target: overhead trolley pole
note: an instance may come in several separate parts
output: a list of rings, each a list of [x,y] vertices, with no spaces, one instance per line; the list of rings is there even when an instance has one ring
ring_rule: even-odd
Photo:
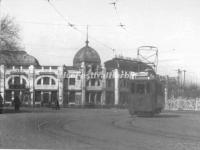
[[[158,60],[158,48],[153,46],[142,46],[138,48],[137,54],[137,58],[147,64],[151,66],[153,67],[151,68],[153,68],[155,72],[157,72]]]

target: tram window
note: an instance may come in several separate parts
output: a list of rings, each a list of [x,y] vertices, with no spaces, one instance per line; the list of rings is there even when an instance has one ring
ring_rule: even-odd
[[[107,82],[107,87],[113,87],[113,83],[111,82],[114,82],[110,79],[108,79]]]
[[[150,92],[150,83],[147,83],[146,88],[147,93],[149,94]]]
[[[131,86],[131,92],[134,93],[135,93],[135,83],[132,83]]]
[[[124,80],[124,87],[127,87],[127,80]]]
[[[129,87],[129,82],[130,81],[126,80],[126,87]]]
[[[45,85],[49,85],[50,79],[49,81],[49,77],[43,77],[43,84]]]
[[[157,87],[158,89],[158,94],[162,96],[163,96],[163,94],[162,85],[160,84],[159,83]]]
[[[145,92],[145,85],[143,84],[137,84],[137,88],[136,89],[137,91],[136,92],[140,94],[144,94]]]
[[[119,86],[122,87],[122,81],[123,80],[119,79]]]
[[[75,85],[75,78],[70,78],[69,83],[71,85]]]

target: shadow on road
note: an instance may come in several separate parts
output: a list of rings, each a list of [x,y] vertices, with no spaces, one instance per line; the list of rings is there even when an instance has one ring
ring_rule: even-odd
[[[16,112],[14,109],[15,108],[3,108],[2,113],[3,114],[17,113],[30,113],[32,112],[28,110],[24,110],[22,109]]]
[[[174,114],[160,114],[151,116],[149,115],[150,116],[147,115],[141,115],[137,117],[150,118],[176,118],[180,117],[180,115]]]
[[[180,115],[174,114],[161,114],[159,115],[155,115],[154,118],[175,118],[180,117]]]

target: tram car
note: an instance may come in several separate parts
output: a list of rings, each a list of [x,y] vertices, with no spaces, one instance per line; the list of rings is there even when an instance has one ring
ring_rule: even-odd
[[[139,76],[132,80],[130,82],[130,93],[128,109],[129,109],[129,113],[132,115],[138,115],[138,116],[142,115],[146,115],[151,116],[155,114],[159,114],[162,110],[164,107],[164,88],[163,83],[159,80],[155,78],[146,77],[142,77],[142,78]]]

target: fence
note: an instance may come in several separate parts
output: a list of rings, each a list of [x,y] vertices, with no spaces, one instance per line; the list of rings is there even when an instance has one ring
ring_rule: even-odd
[[[165,103],[165,110],[187,110],[200,111],[200,98],[191,99],[187,99],[179,97],[180,98],[173,99],[175,98],[168,99]]]

